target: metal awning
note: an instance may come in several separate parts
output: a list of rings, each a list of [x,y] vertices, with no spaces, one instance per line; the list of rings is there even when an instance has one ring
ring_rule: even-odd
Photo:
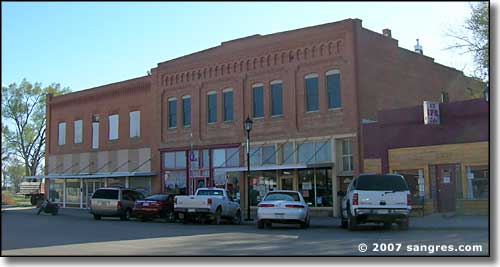
[[[294,169],[301,169],[308,168],[308,166],[304,164],[287,164],[277,165],[271,164],[273,165],[250,166],[250,171],[271,170],[275,170]],[[215,170],[223,171],[228,172],[242,172],[247,171],[247,167],[234,167],[230,168],[216,168]]]
[[[154,172],[115,172],[109,173],[87,173],[65,174],[53,174],[33,176],[25,176],[24,179],[45,179],[43,178],[50,179],[81,178],[103,178],[126,177],[130,177],[149,176],[153,176],[157,174]]]

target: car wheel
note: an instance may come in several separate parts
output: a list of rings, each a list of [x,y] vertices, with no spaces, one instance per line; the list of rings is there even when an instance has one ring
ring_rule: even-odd
[[[219,225],[221,222],[221,214],[222,212],[220,206],[216,211],[214,215],[213,222],[214,224]]]
[[[124,214],[120,219],[122,220],[126,220],[124,221],[130,220],[131,214],[130,210],[128,209],[127,209]]]
[[[343,211],[341,210],[340,218],[341,220],[341,228],[346,229],[348,225],[347,220],[345,219],[343,215]]]
[[[355,216],[352,216],[352,215],[349,209],[348,210],[348,220],[347,222],[348,230],[352,231],[357,229],[358,224]]]
[[[409,228],[409,220],[408,218],[403,221],[398,223],[399,229],[402,230],[408,230]]]
[[[305,229],[309,227],[309,217],[306,217],[305,221],[301,223],[300,222],[300,227],[301,229]]]
[[[260,221],[257,221],[257,228],[260,229],[264,229],[264,222],[262,220],[258,220]]]
[[[237,224],[237,225],[241,224],[241,220],[242,220],[241,216],[241,212],[242,211],[238,210],[233,218],[232,222],[234,223],[232,224]]]
[[[99,215],[94,215],[94,219],[97,220],[101,220],[101,216]]]
[[[183,224],[187,224],[189,222],[189,218],[187,214],[185,213],[184,212],[182,222]]]
[[[175,223],[176,221],[176,215],[174,211],[172,211],[168,213],[167,216],[167,221],[170,223]]]

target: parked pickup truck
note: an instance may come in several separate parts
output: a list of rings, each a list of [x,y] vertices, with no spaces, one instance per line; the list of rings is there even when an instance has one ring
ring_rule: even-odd
[[[379,223],[383,223],[385,228],[390,228],[393,223],[397,223],[402,230],[408,230],[409,224],[409,216],[411,209],[411,196],[406,182],[402,175],[392,174],[361,174],[352,181],[348,187],[347,192],[343,199],[342,204],[341,215],[342,227],[351,230],[357,229],[358,224],[372,222]]]
[[[232,198],[225,189],[217,188],[199,188],[196,192],[194,196],[176,196],[174,199],[174,210],[178,216],[178,218],[186,222],[190,219],[197,219],[203,221],[210,218],[214,224],[220,224],[221,219],[230,219],[235,224],[241,224],[241,212],[240,205],[232,199]]]

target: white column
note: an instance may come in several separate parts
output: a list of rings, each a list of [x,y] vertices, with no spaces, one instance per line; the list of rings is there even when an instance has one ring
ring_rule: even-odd
[[[474,178],[472,174],[471,169],[470,167],[466,167],[467,173],[467,198],[470,199],[474,199],[473,184],[473,178]]]
[[[83,189],[83,180],[84,179],[80,178],[80,208],[83,208],[83,192],[84,194]]]
[[[63,179],[64,183],[63,184],[63,208],[66,208],[66,179]]]
[[[129,188],[129,176],[127,176],[125,180],[125,187],[128,188]]]
[[[104,187],[107,187],[107,178],[103,178],[104,180]]]

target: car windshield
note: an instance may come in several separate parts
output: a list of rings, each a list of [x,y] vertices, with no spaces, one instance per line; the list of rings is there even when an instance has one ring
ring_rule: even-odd
[[[300,197],[299,197],[298,193],[292,192],[276,192],[274,193],[270,193],[265,197],[264,201],[300,201]]]
[[[221,190],[199,190],[197,194],[199,196],[205,195],[216,196],[223,196],[223,191]]]
[[[144,199],[146,200],[161,201],[165,200],[167,197],[167,195],[150,195],[152,196],[148,196],[148,197]]]
[[[92,198],[97,199],[118,199],[118,190],[106,189],[100,189],[95,192]]]
[[[356,187],[354,187],[358,190],[375,191],[405,191],[409,189],[405,181],[401,176],[397,175],[364,175],[358,177]]]

